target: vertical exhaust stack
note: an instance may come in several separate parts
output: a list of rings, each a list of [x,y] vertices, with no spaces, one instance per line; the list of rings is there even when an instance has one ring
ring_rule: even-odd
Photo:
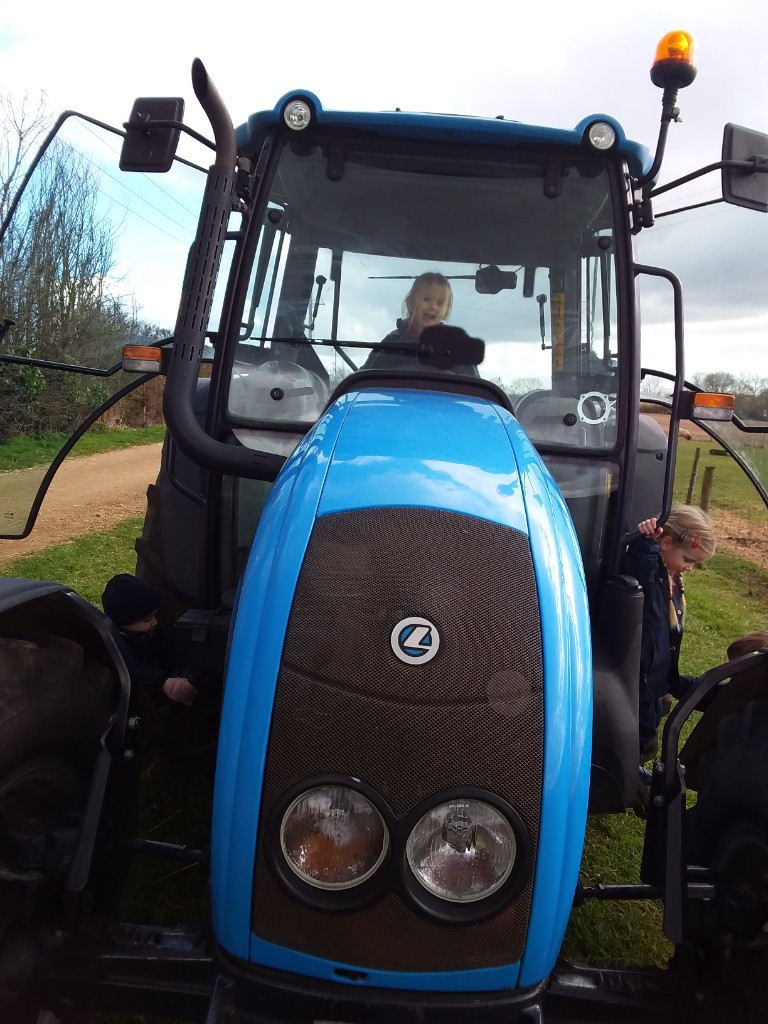
[[[192,66],[192,80],[195,93],[209,120],[214,135],[216,158],[209,170],[196,236],[188,257],[175,332],[175,342],[164,395],[164,415],[169,430],[181,449],[195,462],[212,470],[250,477],[272,479],[284,460],[276,456],[224,444],[207,435],[194,413],[193,401],[229,217],[232,209],[236,176],[237,148],[234,129],[228,111],[201,61],[196,58]]]

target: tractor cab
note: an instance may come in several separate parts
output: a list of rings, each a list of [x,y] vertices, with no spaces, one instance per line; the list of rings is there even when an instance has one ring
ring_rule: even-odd
[[[631,258],[621,157],[606,160],[588,144],[589,123],[577,127],[567,148],[537,145],[536,132],[498,122],[480,129],[459,119],[397,113],[375,121],[362,133],[351,118],[324,112],[316,98],[290,96],[272,113],[252,118],[240,144],[259,152],[273,138],[267,186],[237,236],[227,240],[238,275],[231,277],[217,344],[220,349],[213,416],[245,448],[284,458],[322,414],[332,394],[354,386],[381,387],[387,375],[409,388],[442,386],[469,393],[488,381],[545,457],[572,511],[590,577],[599,575],[629,451],[637,447],[637,399],[630,345],[620,346],[620,319],[631,329],[632,315],[617,283]],[[452,301],[443,323],[459,330],[442,341],[437,319],[421,336],[405,298],[425,280]],[[307,109],[307,126],[300,131],[284,128],[279,111]],[[253,485],[241,480],[236,500],[242,518]],[[625,157],[641,167],[643,152],[627,144]],[[514,137],[514,146],[498,145],[507,133]],[[470,352],[465,336],[480,341]]]

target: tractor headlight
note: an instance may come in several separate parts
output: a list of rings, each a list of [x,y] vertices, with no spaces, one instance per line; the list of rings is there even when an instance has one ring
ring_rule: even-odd
[[[406,858],[413,875],[427,891],[440,899],[454,903],[468,903],[484,899],[499,890],[511,876],[517,859],[518,845],[513,825],[500,810],[485,801],[474,798],[457,798],[439,804],[426,812],[414,826],[406,842]]]
[[[312,118],[312,110],[308,103],[302,99],[296,99],[287,104],[283,113],[284,122],[291,130],[300,131],[306,128],[310,125]]]
[[[326,890],[345,890],[361,885],[375,873],[386,857],[390,842],[388,829],[380,812],[361,792],[340,784],[324,784],[308,790],[296,797],[284,812],[279,831],[280,845],[285,861],[298,878],[311,886]]]
[[[591,146],[600,151],[605,151],[610,149],[615,145],[617,137],[615,129],[609,123],[597,121],[591,124],[588,129],[587,134],[588,139]]]

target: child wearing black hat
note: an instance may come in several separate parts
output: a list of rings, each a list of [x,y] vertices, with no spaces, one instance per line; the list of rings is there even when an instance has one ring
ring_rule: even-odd
[[[197,689],[187,678],[173,674],[160,638],[156,632],[160,593],[145,581],[129,574],[118,574],[108,581],[102,595],[102,605],[105,613],[117,627],[119,646],[132,680],[142,686],[158,699],[164,696],[180,704],[191,705],[197,694]]]

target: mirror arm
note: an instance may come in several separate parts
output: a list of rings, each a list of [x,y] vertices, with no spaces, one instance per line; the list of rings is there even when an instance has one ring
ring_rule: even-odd
[[[721,160],[708,165],[659,187],[654,189],[649,193],[649,197],[653,198],[670,190],[715,170],[726,168],[738,169],[753,173],[768,173],[768,157],[758,156],[747,160]]]
[[[167,119],[159,119],[155,120],[129,121],[123,122],[123,128],[127,131],[134,131],[149,132],[153,129],[167,128],[179,130],[185,133],[212,150],[216,149],[216,145],[207,138],[188,126],[182,121]]]

